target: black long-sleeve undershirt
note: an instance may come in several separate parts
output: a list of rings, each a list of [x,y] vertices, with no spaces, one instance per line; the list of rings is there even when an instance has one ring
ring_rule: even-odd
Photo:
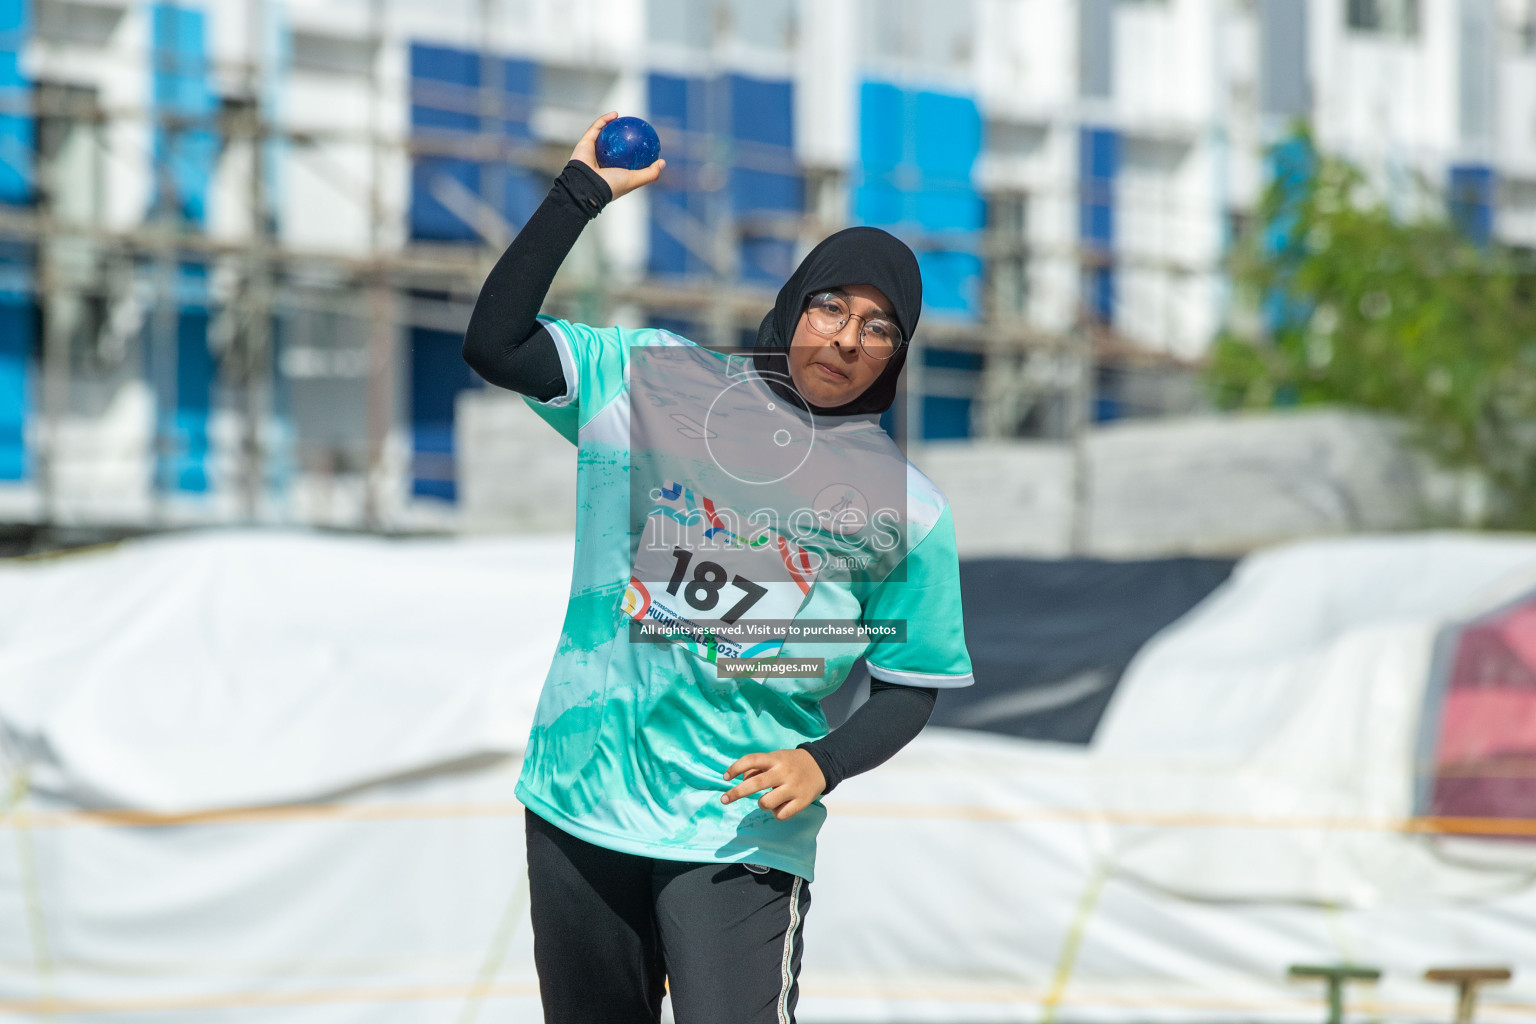
[[[466,330],[462,353],[466,363],[488,382],[544,402],[566,393],[567,385],[553,338],[536,320],[551,283],[587,222],[596,217],[613,197],[608,184],[586,164],[572,160],[557,177],[548,195],[498,260],[483,285]],[[798,745],[812,755],[826,780],[824,794],[849,777],[869,770],[889,759],[916,736],[929,719],[936,700],[937,689],[899,685],[872,678],[870,698],[825,737]]]
[[[595,217],[613,197],[608,184],[584,162],[570,161],[555,181],[548,195],[510,244],[487,277],[470,318],[463,345],[463,359],[488,382],[545,402],[567,391],[557,348],[537,318],[553,279],[588,221]]]
[[[871,677],[869,698],[852,713],[846,721],[819,740],[798,744],[813,755],[827,782],[823,794],[830,791],[845,778],[868,771],[892,757],[920,732],[930,717],[936,701],[937,689],[894,684]]]

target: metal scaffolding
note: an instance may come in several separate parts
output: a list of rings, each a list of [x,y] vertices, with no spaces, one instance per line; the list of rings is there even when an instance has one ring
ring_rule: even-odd
[[[292,128],[262,97],[270,76],[282,73],[266,59],[270,0],[246,0],[249,59],[220,69],[225,94],[206,117],[159,103],[139,107],[104,104],[92,90],[63,82],[34,82],[23,111],[36,122],[35,204],[0,207],[0,239],[31,251],[41,339],[35,521],[153,526],[192,521],[316,521],[379,530],[410,528],[399,514],[400,455],[390,448],[399,423],[403,337],[412,328],[462,333],[480,283],[516,228],[491,202],[451,180],[432,194],[479,235],[465,244],[397,240],[384,182],[391,168],[441,156],[554,177],[571,144],[511,137],[504,128],[512,99],[487,69],[477,98],[419,83],[405,103],[462,111],[478,118],[479,132],[398,134],[385,127],[386,110],[409,85],[386,75],[380,55],[390,39],[388,0],[369,0],[362,39],[371,59],[367,123],[330,131]],[[1157,373],[1188,373],[1177,361],[1140,351],[1083,315],[1078,328],[1058,333],[1034,328],[1019,313],[1017,269],[1044,255],[1005,223],[994,223],[979,238],[988,275],[980,316],[974,320],[927,318],[908,362],[907,393],[928,393],[925,348],[978,353],[984,366],[971,408],[975,436],[1079,438],[1090,421],[1096,368],[1149,366]],[[743,282],[737,257],[743,237],[785,239],[800,251],[847,222],[810,198],[792,215],[735,216],[724,201],[709,202],[702,218],[665,211],[655,222],[708,269],[697,277],[618,280],[600,264],[557,277],[548,306],[605,318],[620,309],[703,324],[708,344],[734,345],[772,302],[771,289]],[[217,153],[242,157],[248,227],[243,237],[215,236],[177,212],[173,160],[154,160],[157,201],[144,221],[129,228],[107,222],[99,198],[72,195],[59,170],[71,143],[100,147],[105,161],[147,156],[110,153],[109,126],[135,122],[170,140],[207,132]],[[277,409],[294,370],[278,360],[278,321],[295,316],[328,317],[365,337],[364,414],[345,431],[306,448],[306,438],[283,438]],[[283,241],[268,180],[280,156],[317,163],[345,189],[358,184],[316,152],[325,143],[365,145],[369,172],[360,190],[369,221],[367,252],[325,251]],[[110,383],[131,377],[134,350],[143,355],[154,412],[149,451],[157,473],[144,508],[104,499],[96,511],[80,495],[111,489],[80,483],[71,425],[104,414]],[[167,410],[177,390],[179,310],[197,302],[207,307],[207,344],[217,371],[208,437],[196,442],[226,453],[219,486],[191,512],[162,476],[189,443]],[[291,501],[274,496],[275,461],[286,457],[301,475],[353,479],[361,493],[353,514],[295,513]],[[752,151],[706,133],[684,133],[673,142],[705,185],[723,175],[722,160],[779,167],[793,155]],[[807,191],[847,195],[843,171],[792,165]],[[898,419],[907,438],[922,438],[922,402],[905,401]],[[480,39],[493,40],[495,4],[482,0]],[[1067,254],[1082,267],[1107,258],[1074,249]],[[952,245],[953,238],[915,238],[914,249]],[[499,57],[486,42],[480,56],[488,70]]]

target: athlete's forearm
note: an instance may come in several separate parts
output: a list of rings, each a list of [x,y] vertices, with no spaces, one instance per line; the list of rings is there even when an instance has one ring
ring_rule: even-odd
[[[871,678],[870,697],[841,725],[820,739],[798,744],[815,758],[827,783],[822,794],[830,792],[844,778],[870,770],[889,759],[919,733],[930,717],[936,700],[937,689],[894,684]]]
[[[612,191],[602,177],[580,161],[569,161],[544,200],[494,266],[481,289],[465,335],[462,354],[466,362],[488,382],[545,401],[565,393],[567,386],[553,341],[536,319],[554,276],[587,223],[612,199]]]

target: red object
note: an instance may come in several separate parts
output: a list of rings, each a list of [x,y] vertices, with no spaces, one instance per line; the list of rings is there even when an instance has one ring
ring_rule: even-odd
[[[1441,714],[1430,814],[1437,816],[1536,819],[1536,596],[1461,628],[1457,636]]]

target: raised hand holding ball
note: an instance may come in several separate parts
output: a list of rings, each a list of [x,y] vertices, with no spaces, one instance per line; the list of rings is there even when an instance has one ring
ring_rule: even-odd
[[[656,180],[666,162],[656,156],[660,148],[653,129],[640,118],[620,118],[617,112],[609,112],[599,117],[587,130],[572,152],[572,159],[581,161],[594,169],[609,184],[614,199]],[[649,163],[624,165],[605,163],[601,157],[600,138],[609,125],[621,122],[636,122],[643,126],[650,136]],[[647,155],[643,147],[645,133],[639,133],[641,145],[637,154],[632,152],[630,158],[637,161]],[[622,126],[615,132],[622,137],[627,129]]]

